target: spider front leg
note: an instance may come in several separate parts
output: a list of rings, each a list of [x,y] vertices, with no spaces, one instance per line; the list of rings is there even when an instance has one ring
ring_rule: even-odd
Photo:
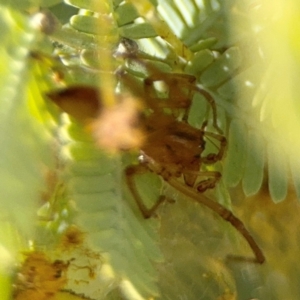
[[[196,171],[191,171],[185,170],[187,171],[183,171],[183,176],[185,184],[191,188],[196,187],[197,191],[201,193],[205,192],[207,189],[211,189],[215,188],[216,185],[222,176],[220,172],[216,171],[200,171],[194,172]],[[209,177],[209,178],[201,180],[196,183],[196,179],[199,177]]]
[[[224,154],[227,143],[227,142],[226,138],[222,135],[217,134],[204,131],[207,124],[206,120],[202,125],[201,130],[203,133],[203,135],[209,136],[219,141],[220,145],[219,147],[219,151],[216,153],[210,153],[205,156],[201,157],[201,164],[203,163],[207,165],[211,165],[214,164],[222,159]],[[201,172],[200,171],[199,176],[205,176],[210,177],[210,178],[200,181],[197,185],[197,190],[202,193],[206,191],[207,189],[211,189],[214,188],[217,183],[220,179],[221,177],[221,173],[216,171],[204,171],[206,172]]]
[[[217,112],[215,100],[213,98],[207,91],[195,85],[195,86],[190,87],[194,89],[194,91],[204,96],[204,97],[211,107],[212,108],[213,126],[221,135],[223,133],[219,126],[217,124]]]
[[[200,176],[206,176],[210,177],[210,178],[200,181],[196,186],[198,192],[202,193],[206,191],[207,189],[211,189],[215,188],[216,184],[217,184],[221,177],[221,173],[216,171],[208,171],[204,172],[200,172],[199,175]]]
[[[134,180],[134,176],[140,174],[142,174],[150,170],[146,166],[142,165],[134,165],[132,166],[128,166],[125,171],[126,181],[127,184],[139,208],[145,219],[146,218],[150,218],[155,212],[161,203],[165,201],[167,197],[163,196],[160,196],[155,203],[151,208],[147,208],[143,202],[143,201],[136,187],[136,184]]]
[[[219,141],[220,143],[220,145],[218,153],[210,153],[202,158],[202,162],[205,164],[209,164],[208,165],[216,163],[218,161],[222,160],[222,159],[224,155],[227,144],[227,139],[222,135],[204,131],[204,135],[210,137],[211,137]]]

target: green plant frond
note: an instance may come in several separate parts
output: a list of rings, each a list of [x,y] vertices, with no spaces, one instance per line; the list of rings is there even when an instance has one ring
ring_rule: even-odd
[[[245,157],[247,152],[246,146],[248,145],[244,142],[241,142],[242,139],[247,139],[247,130],[244,124],[240,121],[235,121],[233,124],[232,122],[230,128],[229,137],[230,143],[228,147],[229,149],[227,155],[226,162],[229,166],[225,166],[225,170],[223,175],[226,183],[229,186],[236,186],[242,178],[243,171],[245,166]],[[237,169],[242,170],[237,173]]]
[[[39,27],[35,19],[24,16],[10,8],[1,5],[0,12],[1,26],[2,30],[0,60],[1,60],[0,73],[1,118],[0,125],[2,131],[1,138],[1,169],[0,176],[1,180],[0,219],[1,252],[0,261],[1,300],[10,297],[11,286],[7,285],[13,267],[20,256],[20,251],[29,250],[29,241],[34,239],[37,216],[36,212],[45,186],[45,174],[52,165],[51,150],[54,122],[51,122],[49,114],[46,110],[40,90],[35,81],[40,74],[29,62],[30,51],[40,34]]]
[[[109,155],[95,145],[89,126],[83,126],[56,109],[44,96],[52,87],[85,84],[98,88],[104,108],[119,102],[118,96],[126,90],[135,99],[144,95],[143,80],[156,71],[194,75],[198,86],[209,92],[216,102],[218,123],[228,142],[225,160],[206,167],[211,171],[222,171],[222,180],[215,189],[206,194],[231,210],[229,189],[240,184],[246,196],[254,196],[266,181],[273,201],[279,202],[285,199],[292,180],[300,199],[299,148],[297,136],[299,105],[291,101],[298,96],[297,82],[289,83],[290,78],[280,79],[281,68],[297,60],[297,44],[293,60],[285,59],[283,64],[274,64],[262,32],[252,33],[250,29],[251,17],[247,15],[247,7],[234,1],[202,0],[157,1],[143,0],[88,1],[80,0],[26,1],[19,7],[28,11],[38,6],[47,7],[57,4],[72,8],[73,15],[67,24],[56,24],[51,33],[42,38],[38,27],[32,20],[4,7],[0,7],[1,25],[2,30],[0,60],[1,127],[4,134],[1,138],[1,199],[0,261],[4,261],[7,255],[16,256],[19,250],[28,248],[27,242],[32,240],[35,248],[68,263],[67,283],[54,299],[162,299],[238,299],[239,295],[235,279],[221,261],[229,254],[249,253],[249,249],[233,228],[224,224],[224,220],[213,217],[210,211],[164,184],[156,174],[139,174],[135,179],[136,187],[146,205],[150,207],[160,195],[166,195],[168,199],[159,209],[156,218],[144,220],[124,180],[124,169],[137,161],[136,154]],[[196,93],[187,119],[192,127],[201,128],[204,121],[208,120],[207,132],[216,133],[212,123],[211,107],[201,93]],[[74,225],[84,233],[84,243],[77,248],[64,250],[57,246],[57,241]],[[58,59],[29,59],[30,49],[49,53],[53,47]],[[205,136],[205,153],[216,152],[218,143]],[[123,40],[129,42],[131,54],[117,55],[116,50]],[[230,33],[229,26],[232,21],[246,23]],[[284,119],[279,118],[281,108],[287,106],[288,113]],[[54,82],[55,69],[63,72],[63,77]],[[7,280],[0,267],[0,285]],[[54,174],[54,179],[47,179],[47,173]],[[265,62],[258,51],[269,58]],[[282,105],[281,98],[290,100]],[[259,272],[255,265],[253,274]],[[157,89],[162,94],[169,92]]]
[[[38,200],[43,180],[41,169],[42,164],[46,165],[51,161],[48,149],[51,136],[51,128],[38,117],[37,111],[42,112],[43,106],[41,93],[36,85],[35,78],[29,73],[28,62],[29,50],[39,32],[32,24],[32,20],[4,7],[1,7],[1,17],[3,24],[3,37],[1,41],[1,60],[6,62],[5,68],[1,68],[1,106],[2,115],[1,122],[1,128],[4,133],[1,137],[1,180],[3,184],[1,188],[2,212],[6,211],[7,215],[19,230],[21,236],[26,239],[33,236],[34,224],[24,220],[34,219]],[[33,98],[38,101],[33,103]]]
[[[74,266],[68,274],[68,283],[64,288],[76,294],[82,294],[92,299],[101,299],[117,288],[126,299],[142,299],[159,294],[157,286],[157,273],[153,265],[153,261],[160,261],[162,257],[156,241],[157,221],[141,222],[143,219],[128,191],[123,192],[123,165],[119,157],[111,157],[97,149],[88,133],[79,125],[72,121],[61,126],[58,134],[61,144],[61,178],[57,186],[63,184],[62,193],[56,195],[50,202],[50,211],[57,217],[52,221],[48,221],[44,231],[49,234],[60,234],[64,229],[73,224],[79,227],[86,235],[86,242],[92,250],[101,254],[105,267],[98,263],[100,270],[92,280],[87,273],[81,274]],[[90,39],[96,41],[98,31],[94,29],[99,21],[96,17],[88,13],[81,12],[77,15],[72,17],[70,21],[69,29],[59,29],[53,35],[53,39],[64,45],[64,35],[66,35],[66,44],[68,48],[63,49],[75,54],[78,48],[86,51],[79,59],[88,68],[95,68],[99,66],[96,60],[94,66],[89,58],[87,51],[94,51],[93,44],[85,43],[80,45],[72,42],[74,37],[79,40]],[[88,77],[89,69],[79,68],[74,72],[71,67],[71,74],[73,83],[84,82],[95,85],[99,75]],[[47,239],[43,239],[46,235],[41,228],[40,237],[40,243],[49,243]],[[115,39],[116,31],[112,22],[111,40]],[[82,8],[91,9],[95,4],[86,2]],[[80,256],[76,255],[74,265],[80,264]],[[116,47],[108,41],[103,47]],[[143,30],[137,29],[142,35],[146,34]],[[72,5],[79,5],[80,3],[72,1]],[[105,268],[111,269],[108,273],[104,272]],[[104,86],[101,75],[101,86]],[[66,57],[66,61],[74,59]],[[117,66],[113,64],[113,69]]]
[[[96,149],[91,151],[91,142],[80,142],[81,156],[78,150],[74,152],[73,150],[68,151],[71,160],[67,164],[67,182],[68,195],[74,207],[74,218],[70,221],[87,234],[87,243],[95,250],[100,252],[106,262],[111,265],[114,275],[112,288],[118,287],[122,290],[122,284],[118,284],[125,279],[132,283],[132,289],[142,295],[153,295],[158,293],[156,286],[155,288],[156,273],[150,261],[160,260],[161,256],[157,244],[153,238],[155,227],[140,222],[141,216],[133,214],[131,208],[128,204],[128,195],[120,192],[123,185],[121,161],[119,157],[110,157]],[[102,293],[98,293],[96,298],[90,294],[92,284],[85,288],[81,287],[86,285],[83,278],[83,284],[73,283],[71,274],[67,288],[76,293],[84,293],[84,295],[93,299],[101,299]],[[99,275],[95,280],[98,280],[99,292],[103,287],[100,281],[105,279]],[[78,144],[74,139],[70,145],[71,149]],[[106,295],[110,292],[111,288],[106,288]],[[67,143],[64,147],[67,151],[69,147]]]
[[[245,168],[243,179],[243,189],[247,197],[248,196],[252,196],[256,194],[259,190],[262,184],[264,175],[264,167],[266,153],[265,152],[264,143],[261,136],[254,131],[249,130],[248,135],[248,143],[251,143],[251,145],[247,145],[247,150]]]
[[[230,5],[226,2],[216,1],[173,1],[160,1],[159,11],[164,19],[169,25],[172,30],[182,39],[183,43],[191,49],[198,49],[202,47],[203,41],[207,41],[209,46],[214,45],[214,49],[218,49],[224,47],[227,42],[228,31],[227,30],[226,12],[229,11],[225,9]]]
[[[245,24],[241,26],[236,26],[235,30],[230,37],[230,45],[227,40],[229,24],[226,15],[234,7],[233,3],[222,3],[214,1],[206,1],[194,7],[197,18],[191,18],[193,24],[186,22],[184,15],[188,9],[183,7],[181,2],[165,1],[160,4],[160,11],[172,30],[177,30],[184,43],[196,52],[185,67],[185,72],[196,75],[200,83],[212,93],[218,105],[218,115],[220,119],[227,119],[223,128],[227,128],[229,134],[228,139],[229,145],[224,167],[224,178],[229,187],[235,186],[242,181],[245,195],[254,195],[260,188],[263,182],[264,169],[269,167],[269,186],[273,200],[277,202],[285,198],[288,186],[287,179],[290,175],[288,171],[289,159],[288,150],[285,150],[286,155],[282,155],[278,163],[278,151],[276,156],[270,157],[273,153],[273,138],[268,131],[261,131],[259,127],[264,113],[265,123],[269,129],[273,121],[268,117],[274,116],[274,96],[266,91],[261,95],[260,87],[262,78],[260,74],[269,73],[264,70],[265,62],[258,63],[261,59],[257,53],[257,44],[252,44],[249,51],[250,39],[256,39],[250,34],[251,30],[247,22],[250,22],[250,17],[243,13],[243,5],[239,6],[238,10],[232,11],[230,18],[237,24]],[[217,57],[208,49],[202,50],[201,45],[206,45],[215,49],[229,48]],[[234,134],[235,130],[230,128],[239,122],[242,127],[238,135]],[[299,185],[298,175],[294,172],[293,178],[296,189]],[[169,19],[164,17],[170,12]],[[252,108],[256,102],[254,114]],[[248,153],[246,162],[244,161],[246,153]],[[186,6],[191,5],[186,0]],[[288,138],[284,144],[289,144]],[[233,146],[239,144],[238,149]],[[253,176],[253,171],[258,175]],[[256,63],[252,63],[256,57]],[[268,80],[272,81],[272,76]]]
[[[298,138],[299,114],[293,103],[298,96],[298,85],[293,83],[297,75],[299,67],[299,62],[293,54],[292,38],[283,33],[292,31],[294,35],[299,30],[291,26],[295,16],[287,7],[282,7],[283,13],[277,18],[272,18],[278,11],[274,8],[270,9],[267,3],[264,3],[259,10],[251,9],[247,15],[247,7],[240,6],[240,17],[244,17],[244,20],[232,20],[235,32],[238,28],[239,35],[243,37],[243,41],[237,45],[243,50],[244,56],[243,63],[245,67],[233,80],[237,87],[236,91],[238,114],[234,117],[241,118],[250,132],[246,141],[249,147],[248,154],[253,150],[252,166],[259,167],[257,174],[260,182],[263,170],[267,170],[265,176],[271,196],[274,202],[279,202],[285,199],[293,182],[297,192],[299,185],[299,181],[297,173],[292,165],[298,166],[298,159],[295,153],[299,150]],[[280,36],[283,40],[281,45],[273,51],[272,48]],[[250,180],[242,179],[246,194],[249,194],[250,189],[246,188],[245,182]],[[296,3],[292,3],[295,11],[299,10]],[[260,26],[261,30],[255,31],[256,26]],[[258,189],[253,187],[252,194]],[[246,172],[242,176],[250,175]]]

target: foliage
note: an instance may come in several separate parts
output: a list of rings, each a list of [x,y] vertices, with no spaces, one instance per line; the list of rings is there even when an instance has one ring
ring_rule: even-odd
[[[9,299],[11,291],[10,274],[14,263],[22,260],[20,253],[27,250],[42,251],[54,261],[62,258],[67,264],[67,282],[63,290],[55,295],[55,299],[194,299],[238,299],[241,292],[227,266],[218,257],[224,258],[230,252],[248,253],[246,246],[236,246],[242,241],[222,221],[213,219],[210,211],[190,202],[152,175],[144,175],[136,180],[143,199],[150,204],[162,192],[177,201],[175,205],[168,203],[160,210],[158,219],[144,220],[126,186],[122,174],[124,167],[134,161],[131,154],[118,153],[113,155],[97,148],[89,131],[73,119],[61,113],[45,96],[48,91],[64,85],[85,84],[98,87],[104,104],[108,107],[118,102],[114,92],[122,87],[122,76],[117,77],[115,71],[122,69],[129,73],[134,88],[140,88],[142,80],[147,76],[147,67],[169,72],[195,75],[199,84],[212,94],[217,104],[218,122],[229,142],[226,159],[216,167],[223,171],[223,178],[211,197],[231,208],[230,188],[241,183],[246,196],[255,195],[267,180],[273,202],[282,201],[286,196],[290,181],[289,167],[299,198],[300,182],[297,157],[298,143],[293,129],[298,127],[298,106],[293,101],[297,89],[280,88],[278,69],[283,66],[267,60],[284,61],[289,67],[293,63],[283,60],[279,53],[269,54],[269,47],[273,43],[260,12],[268,10],[266,4],[261,8],[234,1],[146,1],[112,1],[74,0],[48,1],[28,1],[2,2],[0,9],[2,29],[1,50],[1,155],[1,255],[0,282],[2,299]],[[189,124],[199,128],[204,119],[211,119],[211,112],[204,98],[196,95],[189,116]],[[125,58],[112,59],[121,37],[136,41],[138,48],[137,60]],[[289,99],[287,107],[296,107],[290,117],[281,119],[278,112],[281,108],[280,97]],[[269,27],[277,28],[283,19],[270,14],[265,17],[271,21]],[[297,45],[290,45],[294,52],[293,60],[298,62]],[[44,15],[36,13],[39,7],[48,8]],[[71,236],[68,230],[74,226],[80,229]],[[272,87],[272,75],[278,80],[277,88]],[[253,275],[258,273],[257,267],[252,266]],[[46,16],[46,25],[41,21],[40,16]],[[292,70],[296,75],[299,68],[293,66]],[[262,29],[257,33],[255,29],[259,24]],[[67,238],[68,243],[63,245],[61,241]],[[294,42],[293,36],[285,44]],[[215,130],[209,123],[209,130]]]

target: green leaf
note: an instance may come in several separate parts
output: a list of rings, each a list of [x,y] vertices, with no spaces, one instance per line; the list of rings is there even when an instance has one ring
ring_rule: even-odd
[[[2,100],[0,104],[1,116],[0,125],[1,133],[0,163],[1,167],[0,176],[1,183],[0,216],[0,247],[1,251],[0,260],[1,299],[8,299],[12,287],[7,285],[10,276],[9,271],[22,250],[28,249],[28,241],[34,239],[35,233],[35,222],[37,218],[36,212],[45,184],[45,172],[52,164],[50,146],[51,142],[53,125],[46,110],[41,93],[42,86],[38,86],[33,73],[34,69],[28,63],[30,50],[39,35],[39,25],[34,17],[30,18],[6,7],[1,6],[0,13],[2,36],[0,43],[0,59],[2,63],[0,67],[0,96]],[[44,115],[43,120],[38,116]]]
[[[153,28],[150,24],[144,23],[140,23],[142,24],[133,24],[122,26],[120,29],[120,35],[127,38],[132,39],[136,39],[147,38],[156,37],[157,35],[156,31]]]
[[[230,142],[228,146],[228,150],[225,168],[223,176],[227,186],[235,186],[239,183],[242,178],[244,170],[245,164],[245,159],[247,147],[246,140],[248,139],[248,135],[247,130],[244,124],[239,120],[234,120],[230,125],[229,137],[228,139]]]
[[[139,16],[136,10],[133,5],[129,3],[125,3],[122,5],[118,6],[115,12],[117,15],[116,17],[118,25],[121,26],[133,22],[136,18],[140,17]]]
[[[260,135],[252,131],[250,131],[248,135],[247,155],[246,156],[245,173],[243,179],[243,189],[247,197],[248,196],[252,196],[256,194],[261,187],[263,179],[264,172],[265,156],[266,155],[263,141],[262,141]]]
[[[212,87],[217,85],[229,78],[232,74],[241,64],[241,56],[238,48],[231,48],[226,51],[213,63],[201,74],[200,80],[204,86],[208,87]]]
[[[141,295],[145,295],[149,294],[154,295],[158,293],[155,283],[156,277],[154,267],[149,260],[160,260],[161,258],[159,249],[152,237],[154,228],[146,222],[141,222],[142,217],[139,211],[136,216],[132,211],[131,207],[128,202],[128,194],[123,192],[122,165],[119,157],[111,158],[96,149],[92,150],[90,143],[80,142],[82,153],[86,154],[73,156],[74,151],[68,151],[72,156],[72,160],[69,161],[67,186],[69,191],[69,196],[74,206],[76,215],[73,221],[80,228],[85,232],[88,233],[87,242],[93,249],[101,252],[105,259],[113,268],[116,273],[115,281],[128,278],[133,286]],[[67,287],[78,293],[83,292],[87,297],[91,297],[89,289],[81,290],[81,284],[74,284],[70,283]],[[78,144],[74,139],[70,146]],[[99,289],[102,287],[99,281]],[[110,290],[111,289],[107,289],[107,294]]]

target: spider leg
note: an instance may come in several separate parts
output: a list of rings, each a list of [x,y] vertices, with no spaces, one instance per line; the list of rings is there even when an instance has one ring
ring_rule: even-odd
[[[222,135],[217,134],[210,132],[204,131],[204,135],[207,136],[211,137],[219,141],[220,143],[220,147],[218,153],[211,153],[203,157],[202,158],[202,162],[205,164],[213,164],[221,160],[224,155],[225,150],[227,145],[227,141],[225,137]]]
[[[230,223],[245,239],[255,255],[255,259],[253,259],[253,262],[261,264],[265,261],[264,255],[254,239],[247,229],[245,227],[242,221],[236,217],[233,213],[220,204],[211,200],[207,197],[202,194],[198,194],[192,189],[179,182],[176,178],[170,177],[167,182],[174,188],[190,198],[207,207],[216,213],[222,218],[226,221]],[[236,259],[243,260],[247,260],[239,257]]]
[[[163,196],[160,196],[151,208],[147,208],[143,202],[143,201],[136,187],[135,180],[134,182],[134,177],[135,175],[144,173],[150,170],[146,166],[142,165],[134,165],[132,166],[128,166],[125,171],[126,181],[127,184],[139,208],[145,219],[146,218],[150,218],[155,212],[161,203],[165,201],[167,197]]]
[[[217,124],[217,112],[215,100],[213,98],[207,91],[197,86],[191,86],[192,89],[194,89],[194,91],[202,95],[203,95],[206,100],[210,105],[212,109],[213,123],[213,125],[217,131],[221,134],[223,133],[219,126]]]
[[[214,189],[217,183],[220,179],[221,177],[221,173],[216,171],[206,171],[204,172],[200,172],[199,176],[209,176],[210,178],[203,180],[197,183],[197,191],[201,193],[205,192],[208,189]]]
[[[184,179],[185,182],[188,186],[193,187],[195,183],[197,177],[203,176],[210,177],[210,178],[199,181],[196,185],[197,191],[201,193],[205,192],[207,189],[211,189],[214,188],[217,183],[220,179],[221,177],[221,173],[216,171],[200,171],[196,172],[192,171],[183,171],[183,175]],[[193,182],[192,183],[192,184],[189,183]],[[190,179],[192,178],[193,180]]]

